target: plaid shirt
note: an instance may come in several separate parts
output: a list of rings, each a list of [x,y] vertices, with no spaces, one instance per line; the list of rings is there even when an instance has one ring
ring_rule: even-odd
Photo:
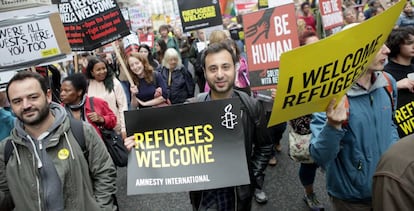
[[[235,206],[234,187],[226,187],[228,188],[223,188],[207,190],[203,191],[201,206],[202,207],[206,209],[210,208],[215,209],[218,211],[226,211],[235,210]]]

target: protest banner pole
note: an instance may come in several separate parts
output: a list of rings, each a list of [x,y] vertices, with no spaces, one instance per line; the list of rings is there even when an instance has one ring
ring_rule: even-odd
[[[127,77],[128,80],[131,85],[134,84],[134,83],[128,71],[127,70],[126,64],[125,64],[124,60],[120,54],[119,50],[118,49],[115,44],[115,42],[112,42],[111,44],[113,48],[116,55],[117,59],[121,65],[121,67],[120,71],[123,71]]]
[[[74,68],[74,72],[77,73],[79,72],[78,61],[78,57],[77,52],[74,52],[73,60]]]

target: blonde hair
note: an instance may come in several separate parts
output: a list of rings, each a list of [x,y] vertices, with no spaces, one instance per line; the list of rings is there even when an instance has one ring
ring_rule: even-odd
[[[212,31],[209,38],[210,44],[215,43],[221,42],[227,39],[228,38],[226,34],[223,30],[214,30],[216,31]]]
[[[162,62],[162,65],[168,69],[170,69],[170,67],[168,63],[169,60],[173,58],[178,58],[177,67],[182,66],[182,61],[179,54],[178,53],[174,48],[168,48],[165,52]]]

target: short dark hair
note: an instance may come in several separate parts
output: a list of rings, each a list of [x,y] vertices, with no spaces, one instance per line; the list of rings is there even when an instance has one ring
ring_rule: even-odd
[[[310,3],[307,1],[306,1],[302,3],[300,7],[301,9],[302,10],[303,10],[305,6],[309,6],[310,8]]]
[[[10,102],[10,100],[8,91],[10,86],[13,82],[20,81],[31,78],[36,79],[39,83],[44,94],[46,95],[47,91],[49,88],[48,84],[46,80],[43,76],[36,72],[26,71],[20,71],[11,78],[7,85],[6,89],[6,93],[8,101]]]
[[[168,25],[160,25],[159,27],[159,31],[158,29],[159,33],[164,30],[170,31],[169,30],[169,29]]]
[[[86,78],[84,74],[80,73],[76,73],[67,77],[62,80],[62,83],[66,81],[67,81],[71,82],[73,86],[77,91],[82,90],[82,97],[87,91],[88,83]]]
[[[203,53],[201,57],[201,64],[204,71],[205,69],[205,60],[208,55],[211,54],[217,53],[223,50],[224,50],[230,53],[232,57],[233,62],[234,66],[238,61],[238,59],[237,57],[230,46],[227,44],[223,42],[219,42],[217,43],[213,43],[208,46]]]
[[[371,7],[375,5],[376,2],[377,4],[378,0],[371,0],[367,3],[369,4],[367,5]]]
[[[414,27],[410,26],[406,26],[404,27],[400,27],[392,30],[386,41],[386,45],[390,50],[390,52],[388,56],[391,58],[395,58],[396,56],[400,54],[400,46],[405,44],[406,40],[408,40],[410,35],[414,35]]]
[[[151,48],[147,45],[145,44],[141,44],[138,48],[138,53],[142,47],[143,48],[147,50],[148,52],[148,54],[147,59],[150,64],[154,69],[158,67],[159,64],[156,62],[153,56]]]

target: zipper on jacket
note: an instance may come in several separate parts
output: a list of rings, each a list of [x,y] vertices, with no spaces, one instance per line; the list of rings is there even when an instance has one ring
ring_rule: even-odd
[[[233,210],[238,210],[238,205],[237,207],[238,202],[237,197],[237,187],[235,187],[233,188],[234,192],[234,207],[235,209]]]
[[[362,169],[362,162],[363,161],[359,160],[357,166],[357,168],[360,172]]]
[[[41,168],[43,165],[43,164],[39,156],[39,155],[36,145],[33,140],[28,134],[27,137],[27,138],[31,144],[33,148],[33,152],[35,157],[34,161],[37,160],[37,168]],[[37,141],[39,142],[39,148],[41,147],[40,142],[41,144],[41,141]]]
[[[42,209],[42,197],[40,195],[40,183],[39,178],[36,172],[36,179],[37,195],[37,200],[39,208],[39,211],[43,210]]]
[[[197,210],[201,210],[200,209],[202,206],[203,199],[204,195],[204,191],[201,191],[201,195],[200,202],[197,208]]]
[[[373,114],[377,113],[375,111],[375,106],[373,102],[374,100],[374,98],[371,92],[370,96],[371,104],[371,111]],[[375,124],[374,128],[378,128],[378,125],[377,116],[375,115],[373,115],[374,126]],[[374,131],[376,138],[377,141],[380,140],[379,134],[376,130]]]

